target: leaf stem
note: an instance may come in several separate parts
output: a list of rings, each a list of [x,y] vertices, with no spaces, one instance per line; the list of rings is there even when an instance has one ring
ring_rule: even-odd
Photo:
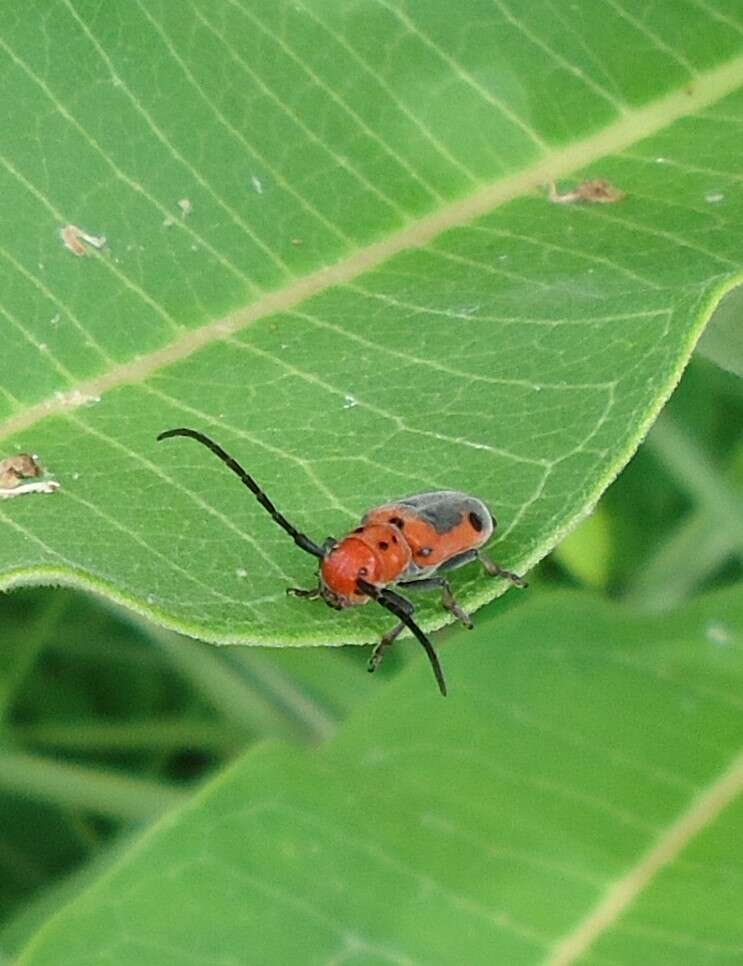
[[[736,552],[736,544],[729,531],[704,508],[694,510],[662,539],[655,551],[632,576],[625,589],[623,599],[626,603],[648,610],[662,610],[678,605]]]
[[[297,729],[294,722],[256,687],[226,663],[218,648],[213,645],[188,639],[176,633],[157,626],[128,612],[125,617],[131,621],[165,653],[171,663],[193,687],[200,694],[229,721],[251,736],[271,734],[286,737],[296,737]]]
[[[0,749],[0,788],[13,793],[62,805],[86,809],[111,818],[138,821],[148,821],[165,810],[180,804],[188,798],[187,794],[160,782],[129,777],[123,774],[15,751],[6,747]]]
[[[248,653],[248,648],[235,646],[231,648],[229,656],[235,664],[239,665],[242,672],[252,679],[296,720],[309,737],[318,740],[326,740],[334,734],[337,728],[337,720],[291,678],[274,666],[260,654]]]
[[[25,744],[47,745],[70,751],[98,752],[145,751],[172,751],[181,748],[200,748],[221,753],[228,753],[240,748],[245,743],[245,733],[240,729],[232,729],[226,724],[207,720],[169,719],[154,718],[137,721],[113,722],[87,719],[61,723],[55,722],[16,726],[11,729],[12,739]]]
[[[124,618],[133,623],[163,651],[174,666],[225,718],[252,735],[278,735],[282,737],[320,739],[328,737],[335,729],[334,718],[305,693],[287,676],[256,655],[243,653],[246,649],[237,645],[220,647],[191,640],[124,611]]]
[[[687,494],[705,506],[710,514],[717,518],[727,529],[738,551],[743,553],[743,502],[733,486],[727,483],[713,466],[709,459],[685,430],[667,414],[663,414],[658,420],[648,438],[648,445]]]

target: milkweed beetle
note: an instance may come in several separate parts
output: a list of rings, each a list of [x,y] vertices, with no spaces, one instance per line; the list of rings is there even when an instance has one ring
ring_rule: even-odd
[[[478,559],[488,575],[504,578],[521,587],[527,586],[521,577],[504,569],[484,555],[482,548],[493,534],[496,523],[487,506],[479,499],[458,491],[435,491],[412,496],[374,508],[366,513],[359,526],[341,540],[329,537],[320,546],[298,530],[278,511],[262,489],[238,462],[209,437],[193,429],[177,428],[160,433],[157,440],[180,436],[193,438],[210,450],[241,480],[271,517],[301,549],[320,560],[318,586],[311,589],[287,588],[287,594],[310,599],[320,598],[331,607],[338,610],[375,601],[398,618],[398,623],[384,634],[372,653],[368,669],[374,672],[385,652],[406,626],[426,650],[441,694],[445,696],[447,691],[442,670],[431,641],[413,620],[414,604],[390,588],[392,584],[413,589],[442,589],[442,605],[470,630],[473,626],[469,616],[457,605],[448,580],[441,574]]]

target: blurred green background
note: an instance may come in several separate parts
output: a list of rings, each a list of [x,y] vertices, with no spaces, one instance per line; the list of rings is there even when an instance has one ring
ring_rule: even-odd
[[[64,898],[67,886],[105,864],[128,837],[185,796],[196,784],[257,742],[274,737],[302,745],[324,741],[349,714],[412,660],[425,660],[409,640],[397,646],[375,678],[364,673],[367,648],[280,650],[211,646],[186,639],[147,624],[94,598],[62,589],[32,589],[0,597],[0,859],[0,947],[10,948]],[[645,612],[674,608],[703,591],[741,580],[743,553],[743,382],[697,353],[663,414],[628,467],[608,491],[593,515],[530,575],[530,598],[556,586],[582,587]],[[512,592],[490,606],[493,611],[522,606],[527,595]]]

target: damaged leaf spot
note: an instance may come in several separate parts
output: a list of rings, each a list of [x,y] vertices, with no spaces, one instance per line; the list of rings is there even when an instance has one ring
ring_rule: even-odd
[[[0,499],[7,499],[32,493],[50,493],[56,491],[59,487],[59,482],[52,480],[38,480],[34,482],[23,482],[43,476],[43,470],[36,457],[26,453],[20,453],[0,461]]]
[[[106,244],[106,237],[93,235],[74,225],[69,224],[60,229],[60,236],[67,250],[71,252],[78,257],[84,256],[89,253],[86,244],[98,250],[102,249]]]
[[[586,203],[593,204],[607,204],[616,203],[627,197],[625,192],[603,179],[593,179],[582,182],[573,190],[560,194],[554,182],[550,182],[547,186],[548,198],[551,203],[560,204]]]
[[[35,478],[42,474],[41,467],[31,454],[21,453],[0,461],[0,488],[14,488],[22,479]]]

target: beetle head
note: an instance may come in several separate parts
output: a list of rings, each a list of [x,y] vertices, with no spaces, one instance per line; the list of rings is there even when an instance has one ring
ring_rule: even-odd
[[[338,543],[326,544],[324,557],[320,567],[321,596],[329,606],[339,610],[351,606],[368,603],[369,597],[358,590],[359,577],[373,583],[377,577],[378,563],[375,553],[365,542],[354,535],[350,535]]]

